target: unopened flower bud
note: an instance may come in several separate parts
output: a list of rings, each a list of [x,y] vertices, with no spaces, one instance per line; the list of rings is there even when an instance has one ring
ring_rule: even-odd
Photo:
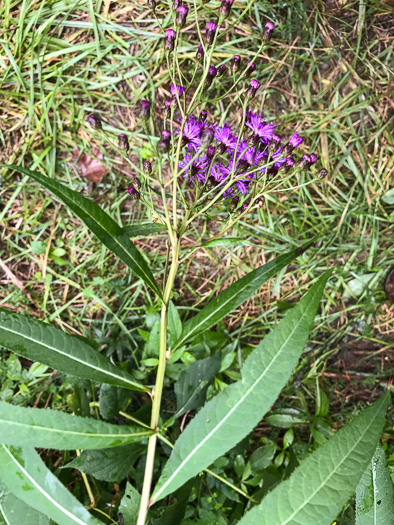
[[[246,160],[242,159],[238,162],[238,164],[235,173],[237,175],[239,175],[245,172],[249,168],[249,164]]]
[[[229,208],[230,212],[234,211],[235,209],[238,205],[239,201],[239,197],[237,196],[236,196],[231,199],[230,206]]]
[[[255,79],[252,79],[246,91],[246,97],[251,100],[252,99],[254,98],[257,92],[260,87],[260,82]]]
[[[272,153],[273,153],[277,150],[280,143],[282,139],[282,137],[276,134],[273,134],[272,138],[268,147],[269,151]]]
[[[288,155],[290,153],[297,147],[302,143],[303,139],[296,133],[294,133],[290,138],[288,142],[284,147],[283,152],[284,155]]]
[[[206,28],[205,39],[208,44],[212,44],[214,40],[215,35],[217,28],[217,24],[214,22],[209,22],[206,24]]]
[[[209,176],[207,182],[207,188],[210,189],[211,189],[217,186],[217,184],[218,184],[213,176]]]
[[[244,203],[237,211],[238,214],[240,214],[244,212],[244,211],[248,209],[250,203],[248,202]]]
[[[204,147],[208,147],[212,142],[214,138],[214,131],[209,127],[208,126],[201,134],[201,138],[200,136],[201,142],[201,143]]]
[[[249,136],[247,140],[249,146],[251,147],[255,147],[258,143],[260,139],[259,135],[252,133],[253,134]]]
[[[138,178],[134,176],[135,177],[132,177],[133,184],[135,188],[139,189],[141,187],[141,183],[139,179]]]
[[[297,164],[300,169],[306,169],[312,165],[310,164],[312,164],[310,155],[306,154],[304,154],[301,159],[300,158]]]
[[[127,151],[129,150],[129,143],[127,135],[122,133],[118,137],[118,142],[119,148],[123,149]]]
[[[256,65],[254,62],[248,61],[247,64],[247,68],[245,72],[245,79],[250,77],[252,73],[256,70]]]
[[[173,10],[176,11],[178,10],[178,7],[182,5],[182,0],[173,0]]]
[[[273,31],[274,31],[275,25],[275,24],[271,22],[267,22],[265,26],[264,31],[262,38],[263,42],[268,42],[271,40]]]
[[[207,119],[208,111],[206,110],[202,110],[200,113],[200,120],[201,122],[205,122]]]
[[[209,86],[211,85],[213,80],[217,75],[218,71],[217,70],[214,66],[210,66],[205,80],[205,83]]]
[[[171,86],[171,92],[174,98],[176,99],[178,95],[179,99],[183,94],[184,92],[184,88],[183,87],[179,85],[175,86],[173,83]]]
[[[255,203],[258,208],[263,208],[264,204],[263,200],[260,197],[256,199]]]
[[[130,185],[127,189],[127,191],[130,195],[133,200],[137,200],[140,199],[140,194],[136,188],[132,185]]]
[[[221,66],[220,64],[217,70],[218,72],[218,77],[222,77],[225,73],[227,69],[226,65],[225,64],[221,64]]]
[[[152,9],[153,13],[155,13],[156,5],[156,1],[154,0],[148,0],[147,2],[148,6]]]
[[[285,174],[294,166],[295,162],[292,158],[288,157],[281,165],[279,169],[279,172],[283,174]]]
[[[198,51],[197,49],[196,56],[196,60],[200,62],[203,59],[204,55],[204,50],[202,44],[199,44]]]
[[[322,179],[328,175],[328,171],[327,170],[323,168],[324,169],[322,169],[316,174],[317,178]]]
[[[164,117],[168,117],[170,114],[171,110],[172,100],[169,100],[165,101],[164,113]]]
[[[167,29],[165,35],[164,49],[169,51],[169,52],[173,51],[176,38],[176,32],[172,29]]]
[[[160,139],[157,145],[157,146],[158,151],[161,153],[166,153],[169,151],[170,147],[170,142],[167,140]]]
[[[148,175],[150,175],[152,172],[152,167],[151,162],[147,161],[144,161],[143,165],[144,169],[144,173]]]
[[[141,100],[140,105],[140,116],[142,119],[143,120],[148,120],[150,116],[150,111],[151,105],[149,101],[145,100]]]
[[[213,146],[209,146],[207,150],[206,154],[209,160],[210,160],[214,157],[215,153],[215,147]]]
[[[233,2],[235,0],[222,0],[221,5],[219,8],[219,13],[223,18],[227,18],[229,16]]]
[[[318,159],[316,155],[314,154],[309,154],[309,156],[311,160],[311,165],[315,164],[316,163]]]
[[[101,129],[102,127],[101,119],[96,115],[94,114],[90,114],[87,118],[88,123],[95,129]]]
[[[163,130],[161,133],[161,139],[164,140],[170,141],[171,137],[171,133],[167,130]]]
[[[223,142],[221,143],[217,146],[217,150],[220,155],[225,153],[223,152],[225,152],[227,148],[225,144]]]
[[[177,15],[176,22],[177,26],[181,28],[185,25],[188,12],[188,8],[186,6],[180,5],[177,10]]]
[[[241,57],[238,55],[234,55],[231,62],[231,67],[233,71],[234,72],[235,72],[239,69],[241,61]]]

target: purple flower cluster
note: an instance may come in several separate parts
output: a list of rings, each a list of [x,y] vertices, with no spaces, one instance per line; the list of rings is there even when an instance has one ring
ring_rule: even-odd
[[[224,193],[225,198],[249,194],[251,184],[265,174],[269,176],[289,171],[296,163],[289,154],[300,145],[303,139],[295,132],[287,141],[275,133],[276,124],[268,123],[262,113],[255,113],[248,110],[245,124],[251,133],[247,139],[240,140],[238,134],[226,123],[222,126],[208,124],[205,119],[188,116],[183,129],[182,143],[185,147],[184,157],[179,164],[184,176],[191,182],[202,184],[207,183],[209,187],[214,187],[218,190],[226,185],[231,180],[235,181]],[[313,153],[302,157],[303,161],[297,164],[302,168],[311,166],[317,159]],[[216,139],[215,147],[201,138],[203,135]]]

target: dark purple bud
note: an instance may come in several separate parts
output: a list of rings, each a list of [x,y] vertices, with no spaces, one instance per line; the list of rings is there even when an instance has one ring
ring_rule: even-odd
[[[248,88],[246,92],[246,97],[251,100],[252,99],[254,98],[257,92],[260,87],[260,82],[255,79],[252,79]]]
[[[211,85],[213,80],[217,75],[218,71],[217,70],[214,66],[210,66],[205,80],[205,83],[209,86]]]
[[[238,162],[238,164],[235,173],[237,175],[239,175],[247,171],[249,167],[249,163],[246,160],[242,159]]]
[[[213,176],[209,176],[207,182],[207,189],[209,189],[209,190],[217,186],[218,183],[217,182]]]
[[[179,99],[183,94],[184,92],[184,88],[183,87],[179,85],[175,86],[173,83],[171,86],[171,92],[173,96],[174,97],[176,98],[178,94]]]
[[[177,10],[177,15],[176,22],[177,26],[181,28],[185,25],[188,12],[188,8],[186,6],[180,5]]]
[[[217,28],[217,24],[214,22],[209,22],[206,24],[206,28],[205,39],[208,44],[212,44],[214,40],[215,35]]]
[[[218,68],[217,70],[218,72],[218,77],[222,77],[226,72],[227,68],[225,64],[221,64]]]
[[[233,71],[234,72],[235,72],[239,69],[241,61],[241,57],[238,55],[234,55],[231,62],[231,67]]]
[[[150,111],[151,105],[149,101],[145,100],[141,100],[140,103],[140,117],[145,121],[149,119],[150,115]]]
[[[282,140],[282,137],[276,134],[273,134],[272,138],[268,147],[268,148],[271,153],[273,153],[277,150],[279,145]]]
[[[176,38],[176,32],[172,29],[167,29],[165,35],[164,49],[169,51],[169,52],[173,51]]]
[[[143,165],[144,167],[144,173],[148,175],[150,175],[152,172],[152,166],[150,162],[148,161],[144,161]]]
[[[90,114],[87,118],[88,123],[95,129],[101,129],[102,127],[101,120],[98,116],[94,114]]]
[[[287,158],[286,158],[285,162],[283,162],[279,168],[279,172],[283,174],[285,174],[294,166],[295,162],[291,157]]]
[[[260,197],[256,199],[255,203],[258,208],[263,208],[264,204],[263,200]]]
[[[154,13],[155,13],[156,5],[156,1],[154,0],[148,0],[147,3],[150,8],[151,8]]]
[[[174,0],[173,3],[173,10],[176,11],[178,10],[178,7],[182,5],[182,0]]]
[[[222,0],[221,5],[219,8],[219,13],[223,18],[227,18],[229,15],[230,14],[232,5],[234,0]]]
[[[158,141],[157,148],[160,153],[164,153],[168,152],[170,148],[170,144],[169,140],[164,140],[162,139]]]
[[[168,117],[170,114],[172,102],[171,100],[167,100],[166,102],[165,100],[164,115],[166,117]]]
[[[139,179],[136,177],[132,177],[133,184],[135,188],[139,189],[141,187],[141,183]]]
[[[267,22],[265,26],[264,31],[262,38],[263,42],[268,42],[271,40],[273,31],[274,31],[275,25],[275,24],[271,22]]]
[[[200,120],[201,122],[205,122],[207,119],[208,111],[206,110],[202,110],[200,113]]]
[[[204,55],[204,50],[202,44],[199,44],[198,51],[197,49],[196,55],[196,59],[197,61],[201,61],[203,59]]]
[[[240,214],[244,212],[244,211],[248,209],[250,203],[248,202],[244,203],[237,211],[238,214]]]
[[[328,174],[328,171],[327,170],[323,168],[324,169],[322,169],[316,174],[317,178],[321,179],[325,178]]]
[[[236,196],[231,199],[229,210],[230,208],[230,212],[234,211],[235,209],[238,205],[239,201],[239,198],[240,197]]]
[[[312,165],[316,163],[318,159],[316,155],[314,154],[310,154],[311,164]]]
[[[170,141],[171,137],[171,133],[167,130],[163,130],[161,133],[161,139],[163,140]]]
[[[251,75],[256,69],[256,65],[254,62],[248,61],[247,64],[247,68],[245,72],[245,78],[249,78]]]
[[[137,200],[140,199],[140,194],[136,188],[132,185],[130,185],[127,189],[127,191],[130,195],[133,200]]]
[[[208,127],[202,133],[200,139],[201,137],[201,142],[204,147],[208,147],[212,142],[214,138],[214,132],[212,128]]]
[[[207,151],[206,154],[209,160],[210,160],[214,157],[215,153],[215,147],[213,146],[209,146]]]
[[[227,149],[225,144],[223,143],[221,143],[217,146],[217,150],[219,154],[224,154],[224,153],[226,150]]]
[[[123,149],[127,151],[129,150],[129,143],[127,135],[122,133],[118,137],[118,142],[119,148]]]
[[[247,140],[249,146],[254,147],[257,145],[260,139],[259,135],[252,133],[253,134],[249,136]]]
[[[304,154],[300,160],[299,158],[298,164],[297,162],[299,168],[302,169],[306,169],[310,167],[312,163],[311,160],[311,156],[307,154]]]

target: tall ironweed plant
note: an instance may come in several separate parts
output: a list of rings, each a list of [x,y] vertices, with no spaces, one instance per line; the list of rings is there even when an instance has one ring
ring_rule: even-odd
[[[301,128],[284,137],[277,122],[265,115],[260,106],[262,87],[257,79],[261,54],[268,53],[276,25],[267,20],[254,55],[247,60],[238,54],[219,64],[214,50],[225,33],[223,23],[231,14],[233,0],[223,0],[218,8],[211,10],[211,19],[202,23],[199,4],[174,0],[170,16],[163,18],[154,0],[149,3],[163,37],[163,58],[171,80],[171,97],[165,103],[160,121],[154,114],[152,100],[139,100],[139,124],[154,156],[136,165],[128,151],[134,134],[123,129],[116,140],[106,128],[106,119],[97,112],[86,117],[92,133],[116,150],[129,165],[133,180],[128,189],[129,199],[142,201],[153,221],[136,227],[139,235],[165,230],[168,235],[167,261],[162,282],[156,280],[145,257],[129,238],[138,233],[133,227],[123,227],[93,201],[44,174],[14,165],[9,168],[27,176],[51,193],[81,219],[105,247],[116,256],[151,290],[160,306],[160,320],[153,349],[144,365],[152,372],[145,377],[136,365],[115,366],[90,342],[35,319],[0,309],[0,344],[16,354],[47,365],[73,377],[89,380],[100,393],[99,412],[94,401],[83,417],[65,412],[15,406],[7,402],[0,402],[0,479],[3,492],[0,514],[5,524],[13,523],[6,508],[24,513],[17,523],[46,523],[96,525],[103,523],[146,524],[209,523],[330,525],[354,492],[364,472],[363,485],[358,488],[358,502],[371,486],[371,465],[378,465],[383,480],[386,468],[377,447],[389,398],[385,394],[295,467],[289,455],[285,456],[286,478],[268,492],[263,472],[274,452],[269,446],[258,449],[252,469],[250,461],[242,457],[237,460],[246,470],[239,483],[216,468],[219,461],[251,433],[270,408],[289,379],[309,337],[330,271],[316,280],[305,295],[246,358],[234,380],[206,401],[207,386],[219,371],[222,362],[217,354],[187,364],[182,358],[195,341],[259,290],[262,285],[301,255],[315,239],[286,251],[261,267],[257,267],[219,293],[182,325],[176,306],[175,279],[187,255],[181,240],[193,224],[208,216],[218,222],[217,233],[206,242],[206,246],[226,245],[226,235],[240,219],[250,217],[263,207],[272,192],[296,190],[301,184],[299,175],[304,171],[303,184],[309,184],[327,175],[326,169],[317,169],[318,157],[314,152],[298,153],[304,146]],[[69,466],[79,469],[91,504],[86,509],[45,465],[34,448],[77,451],[77,456]],[[98,509],[89,473],[107,481],[127,476],[130,466],[139,456],[144,473],[141,482],[129,478],[115,521],[112,512]],[[216,521],[212,516],[195,520],[202,502],[198,494],[209,491],[215,482],[227,496],[228,521]],[[196,54],[192,74],[180,68],[178,54],[185,24],[195,17]],[[150,404],[150,423],[123,407],[130,391],[141,397],[141,403]],[[178,400],[172,416],[162,410],[163,392]],[[128,425],[105,422],[120,413]],[[169,372],[177,363],[183,366],[175,381]],[[360,503],[357,507],[360,517],[371,510]],[[224,75],[232,86],[226,90],[221,89]],[[292,432],[287,432],[285,441],[291,445]]]

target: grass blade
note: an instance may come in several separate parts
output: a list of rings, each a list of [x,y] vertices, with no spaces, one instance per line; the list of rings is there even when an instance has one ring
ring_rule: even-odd
[[[332,272],[326,272],[302,299],[255,349],[245,362],[241,370],[243,379],[229,386],[204,406],[180,436],[166,465],[153,495],[153,500],[161,499],[181,486],[233,447],[255,427],[275,400],[288,379],[301,353],[308,338],[326,282]]]
[[[130,444],[148,437],[152,432],[139,426],[118,426],[89,418],[85,418],[52,410],[20,407],[4,402],[0,402],[0,443],[18,446],[33,446],[37,448],[51,448],[61,450],[90,449],[98,449]]]
[[[109,384],[134,390],[147,391],[148,389],[134,380],[132,376],[119,369],[89,345],[82,340],[50,325],[35,319],[1,309],[0,310],[0,344],[8,349],[25,358],[45,364],[64,373],[85,379]]]
[[[0,477],[3,483],[12,494],[21,499],[27,504],[48,517],[58,525],[103,525],[103,523],[90,514],[85,508],[50,471],[33,448],[27,448],[11,447],[0,443]]]
[[[390,397],[386,394],[366,409],[350,423],[312,454],[297,468],[289,479],[283,482],[263,499],[260,505],[256,506],[240,520],[239,525],[290,525],[301,523],[305,525],[331,525],[340,510],[354,491],[358,482],[370,460],[375,450],[384,422],[385,413]]]
[[[152,273],[145,260],[139,251],[122,229],[110,216],[95,203],[88,199],[61,183],[39,173],[16,165],[1,165],[3,166],[29,176],[36,182],[56,196],[74,212],[109,250],[117,256],[161,298],[161,293],[155,281]]]

